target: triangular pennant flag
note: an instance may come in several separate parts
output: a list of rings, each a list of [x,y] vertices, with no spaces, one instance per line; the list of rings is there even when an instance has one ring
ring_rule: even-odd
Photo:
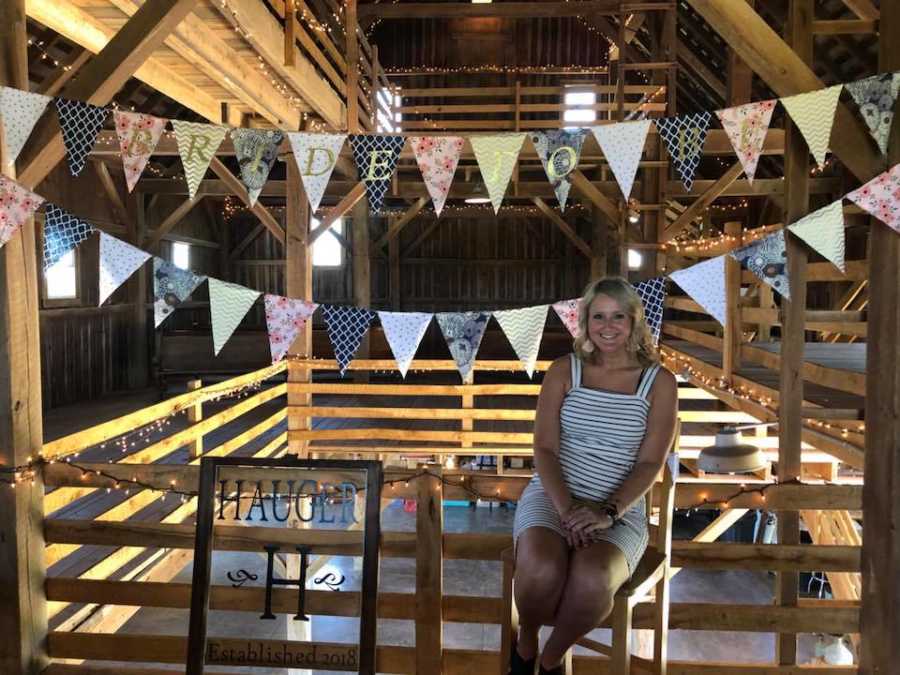
[[[630,198],[634,180],[644,148],[651,123],[650,119],[609,125],[592,126],[591,130],[611,168],[615,177],[626,200]]]
[[[411,362],[425,333],[433,315],[429,313],[397,312],[378,311],[378,315],[386,338],[393,354],[399,370],[404,378]]]
[[[468,138],[472,147],[486,188],[496,214],[498,212],[514,169],[526,135],[525,133],[508,133],[486,136],[473,136]]]
[[[655,342],[659,342],[665,300],[667,293],[667,277],[662,276],[635,283],[634,287],[643,302],[645,318]]]
[[[900,164],[897,164],[888,171],[881,174],[856,190],[846,195],[846,198],[899,233],[900,233]]]
[[[477,352],[484,334],[491,315],[489,312],[452,312],[448,313],[439,313],[435,315],[440,328],[464,382],[473,368]]]
[[[529,376],[532,377],[542,338],[549,304],[510,310],[496,311],[492,314],[497,320]]]
[[[464,144],[464,138],[453,136],[441,137],[410,137],[410,141],[416,160],[433,203],[436,214],[439,216],[449,192],[457,166]]]
[[[154,277],[153,281],[154,299],[154,326],[158,327],[167,317],[171,315],[177,305],[185,300],[206,278],[195,274],[189,270],[182,269],[159,257],[154,257]]]
[[[99,259],[99,306],[140,267],[150,258],[150,254],[128,243],[101,231],[100,236]]]
[[[577,298],[555,302],[552,306],[557,314],[574,339],[580,335],[579,324],[579,307],[580,299]]]
[[[0,249],[34,213],[39,206],[44,202],[44,198],[28,190],[14,181],[0,174]]]
[[[372,212],[376,212],[381,209],[385,195],[388,190],[398,160],[406,138],[399,135],[372,135],[354,134],[349,137],[353,155],[361,179],[365,186],[369,205]]]
[[[587,129],[568,130],[564,129],[537,131],[532,133],[531,138],[537,153],[541,160],[546,174],[552,185],[560,206],[560,210],[564,211],[571,183],[568,175],[576,169]]]
[[[0,87],[0,119],[2,119],[3,129],[6,144],[8,164],[13,164],[24,146],[35,125],[51,100],[51,97],[7,87]]]
[[[723,255],[702,262],[687,268],[676,271],[669,275],[689,296],[724,326],[726,322],[725,265],[725,256]]]
[[[711,116],[708,110],[695,114],[664,118],[654,120],[658,130],[666,145],[667,150],[684,185],[686,190],[691,190],[695,173],[701,159],[703,146],[707,135],[711,120]]]
[[[368,309],[349,306],[321,305],[329,337],[332,344],[342,377],[352,360],[372,320],[376,314]]]
[[[228,130],[227,127],[209,124],[172,120],[173,127],[179,152],[182,162],[189,191],[189,197],[193,199],[212,159],[222,142]]]
[[[770,235],[741,248],[730,252],[730,256],[742,263],[746,268],[786,298],[790,300],[790,289],[787,266],[787,254],[784,230],[780,230]]]
[[[55,100],[64,142],[67,150],[70,171],[73,176],[78,176],[84,167],[87,157],[90,152],[108,113],[107,109],[89,104],[81,101],[57,98]]]
[[[240,169],[241,178],[248,191],[250,207],[255,204],[267,180],[272,167],[277,159],[279,147],[284,139],[284,133],[278,130],[237,128],[232,130],[231,135],[234,143],[235,153]]]
[[[803,240],[827,259],[837,266],[841,271],[845,271],[845,228],[842,199],[838,199],[831,204],[808,215],[790,225],[788,229]]]
[[[310,206],[313,211],[317,210],[335,166],[346,138],[346,134],[327,134],[296,132],[288,132],[288,136]]]
[[[836,85],[828,88],[780,99],[793,121],[800,130],[806,141],[810,151],[820,167],[825,163],[835,114],[838,102],[843,85]]]
[[[213,342],[215,356],[219,353],[261,293],[243,286],[219,280],[213,277],[209,277],[209,292]]]
[[[264,300],[265,304],[266,320],[272,358],[273,363],[281,360],[287,353],[303,326],[319,305],[300,299],[289,298],[277,295],[266,294]]]
[[[141,113],[135,113],[116,110],[114,114],[116,130],[119,141],[128,192],[132,191],[157,145],[168,120]]]
[[[748,182],[752,183],[777,100],[768,100],[715,111],[744,169]]]
[[[882,74],[846,84],[845,86],[858,106],[861,114],[865,121],[882,154],[886,154],[894,113],[894,108],[900,89],[900,72]]]
[[[74,216],[52,203],[48,203],[45,210],[45,221],[43,231],[43,268],[45,272],[54,265],[65,255],[86,239],[96,228],[91,224]]]

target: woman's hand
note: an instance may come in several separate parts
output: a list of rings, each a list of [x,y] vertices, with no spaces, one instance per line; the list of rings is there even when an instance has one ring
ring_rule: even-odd
[[[614,522],[609,514],[602,512],[597,512],[584,505],[568,510],[563,519],[563,526],[577,547],[591,543],[593,534],[600,531],[605,530],[613,526]]]

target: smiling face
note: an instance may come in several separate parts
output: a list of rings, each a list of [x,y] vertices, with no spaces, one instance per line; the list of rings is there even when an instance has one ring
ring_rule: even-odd
[[[591,341],[600,352],[610,354],[625,349],[632,330],[632,321],[625,309],[613,298],[603,294],[598,294],[590,305],[587,325],[588,335]]]

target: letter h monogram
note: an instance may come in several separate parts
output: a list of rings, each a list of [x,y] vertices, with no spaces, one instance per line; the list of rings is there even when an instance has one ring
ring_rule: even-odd
[[[267,563],[265,605],[264,612],[260,619],[276,619],[272,611],[272,597],[273,585],[290,586],[298,586],[298,610],[293,620],[309,621],[309,617],[304,613],[306,576],[308,564],[308,559],[311,549],[307,546],[297,546],[296,550],[301,555],[299,579],[295,580],[274,578],[274,555],[281,549],[277,545],[267,545],[263,547],[267,553]]]

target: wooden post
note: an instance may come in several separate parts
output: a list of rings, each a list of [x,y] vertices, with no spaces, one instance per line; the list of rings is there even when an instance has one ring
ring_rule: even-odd
[[[774,300],[773,290],[771,286],[762,282],[759,286],[758,298],[760,308],[770,309],[775,307]],[[757,341],[767,342],[771,340],[771,323],[760,323],[758,326]]]
[[[726,322],[723,346],[723,377],[730,383],[735,372],[740,366],[740,347],[742,339],[741,322],[740,294],[741,286],[741,264],[729,256],[725,262],[726,310]],[[742,232],[742,222],[727,222],[725,226],[725,235],[736,237],[740,243]]]
[[[389,276],[389,298],[391,309],[398,312],[401,308],[401,295],[400,274],[401,270],[400,261],[400,233],[388,240]],[[389,222],[393,223],[395,219],[391,218]]]
[[[440,465],[419,465],[419,471],[427,471],[434,476],[423,476],[416,479],[417,497],[416,528],[416,621],[415,628],[416,674],[421,675],[442,672],[442,566],[443,522],[442,499],[442,469]]]
[[[188,408],[187,412],[188,420],[191,424],[195,424],[203,419],[202,403],[198,402]],[[201,435],[189,444],[189,455],[191,459],[201,457],[203,453],[203,436]],[[202,381],[198,379],[188,381],[187,386],[187,391],[195,391],[202,388]]]
[[[608,221],[606,216],[598,207],[592,206],[592,229],[591,248],[592,252],[591,263],[591,279],[594,280],[604,277],[608,272]]]
[[[357,12],[357,0],[346,0],[345,11],[346,59],[347,64],[346,83],[346,99],[347,131],[352,134],[359,132],[359,103],[358,99],[359,57],[359,48],[357,32],[358,25]]]
[[[368,226],[368,204],[366,200],[359,200],[351,211],[352,246],[352,265],[353,303],[356,307],[367,308],[371,306],[371,285],[370,252],[371,244]],[[358,358],[369,358],[370,337],[368,331],[361,342],[356,354]],[[370,374],[366,371],[354,371],[354,382],[367,382]]]
[[[127,290],[128,300],[132,306],[131,315],[128,374],[128,388],[135,389],[146,387],[148,383],[150,364],[147,302],[148,284],[148,261],[137,270],[128,281]],[[135,246],[142,247],[146,231],[146,215],[144,194],[136,191],[128,200],[130,213],[128,220],[130,238]]]
[[[35,223],[32,217],[0,250],[0,467],[19,466],[38,456],[43,446],[39,332],[37,255],[35,248]],[[0,482],[0,584],[3,600],[0,604],[0,673],[38,674],[49,664],[46,653],[47,617],[44,589],[43,482],[39,473],[33,485],[28,480],[14,488]],[[25,0],[1,0],[0,5],[0,85],[29,90]],[[9,167],[3,135],[0,129],[0,169],[4,174],[15,179],[15,172]]]

